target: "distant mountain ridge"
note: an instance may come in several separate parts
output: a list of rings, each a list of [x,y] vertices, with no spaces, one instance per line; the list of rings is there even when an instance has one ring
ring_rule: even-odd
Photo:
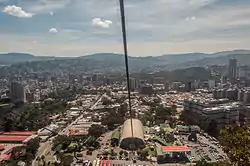
[[[67,59],[65,58],[60,57],[46,56],[35,56],[30,54],[24,53],[16,53],[12,52],[14,53],[8,53],[0,54],[0,65],[7,65],[19,63],[35,61],[45,61],[50,60],[63,59]]]
[[[7,54],[0,54],[0,65],[11,65],[15,68],[24,67],[28,70],[35,71],[33,72],[46,71],[59,70],[67,72],[67,71],[80,72],[93,72],[97,71],[106,72],[115,72],[117,71],[124,72],[124,58],[122,54],[106,53],[100,53],[78,57],[59,57],[35,56],[30,54],[18,53],[9,53]],[[250,65],[250,50],[236,50],[232,51],[227,51],[209,54],[203,53],[172,54],[158,56],[140,57],[129,57],[129,63],[130,71],[149,71],[147,72],[156,71],[194,67],[202,67],[212,65],[223,65],[228,64],[228,60],[231,58],[236,58],[241,65]]]
[[[106,60],[108,58],[113,59],[113,58],[117,59],[124,55],[120,54],[108,53],[99,53],[77,57],[64,57],[44,56],[35,56],[30,54],[24,53],[16,53],[12,52],[14,53],[6,53],[0,54],[0,64],[12,64],[25,62],[34,61],[39,61],[56,60],[60,59],[77,58],[90,59],[94,59],[100,61]],[[159,56],[138,57],[129,57],[130,59],[147,60],[151,60],[159,62],[165,61],[164,63],[170,64],[171,63],[181,63],[189,61],[200,60],[200,59],[213,57],[230,55],[235,54],[250,54],[250,50],[235,50],[231,51],[227,51],[214,53],[210,54],[202,53],[195,53],[175,54],[167,54]]]

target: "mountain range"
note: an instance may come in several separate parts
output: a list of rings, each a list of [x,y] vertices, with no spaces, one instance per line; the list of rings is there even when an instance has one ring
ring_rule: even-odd
[[[73,67],[75,71],[107,71],[119,71],[124,70],[124,59],[123,55],[119,54],[107,53],[101,53],[90,55],[83,56],[79,57],[59,57],[37,56],[21,53],[8,53],[6,54],[0,54],[0,65],[23,66],[23,65],[27,68],[32,68],[33,71],[42,70],[54,70],[54,68],[59,68],[66,71]],[[202,53],[175,54],[169,54],[160,56],[138,57],[129,57],[129,62],[130,70],[134,70],[138,71],[144,70],[148,71],[163,70],[175,69],[193,67],[202,67],[212,65],[224,65],[228,64],[228,60],[231,58],[237,59],[240,65],[250,65],[250,50],[235,50],[231,51],[219,52],[210,54]]]

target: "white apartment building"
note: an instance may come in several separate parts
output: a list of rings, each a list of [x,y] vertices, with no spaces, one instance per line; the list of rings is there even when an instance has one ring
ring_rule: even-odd
[[[193,99],[184,101],[184,106],[185,110],[188,110],[193,112],[197,114],[198,116],[198,118],[209,120],[215,120],[217,123],[219,128],[226,126],[224,125],[234,124],[238,124],[239,122],[239,113],[243,108],[240,106],[236,104],[232,103],[225,103],[223,104],[218,101],[218,103],[216,100],[212,100],[209,102],[204,102],[204,100],[191,100]]]

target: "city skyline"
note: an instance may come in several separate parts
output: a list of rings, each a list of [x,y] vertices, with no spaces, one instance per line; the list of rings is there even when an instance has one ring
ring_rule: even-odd
[[[43,56],[47,55],[52,56],[79,56],[101,52],[107,52],[122,53],[122,43],[120,21],[119,4],[118,0],[105,0],[101,1],[95,0],[80,1],[64,0],[59,1],[51,0],[35,0],[31,2],[27,0],[18,1],[16,0],[0,0],[0,21],[5,23],[0,28],[0,38],[1,36],[0,52],[23,52]],[[126,0],[125,5],[128,35],[128,47],[130,56],[156,56],[164,54],[191,52],[203,52],[207,53],[238,49],[245,49],[250,48],[248,36],[250,24],[249,18],[250,14],[248,10],[250,6],[250,2],[243,0],[238,1],[226,0],[180,0],[174,1],[154,0],[156,1],[147,0],[136,2],[132,0]]]

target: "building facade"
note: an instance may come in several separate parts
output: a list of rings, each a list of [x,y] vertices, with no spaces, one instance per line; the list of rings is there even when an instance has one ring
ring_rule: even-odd
[[[211,121],[213,120],[217,122],[218,128],[222,128],[227,125],[234,124],[239,124],[239,112],[243,110],[245,108],[236,104],[230,103],[224,103],[223,101],[227,102],[226,101],[226,99],[224,100],[212,100],[209,102],[207,101],[205,102],[197,100],[189,99],[191,100],[185,100],[184,103],[184,109],[192,112],[196,114],[198,119],[199,118],[202,120],[207,120]]]
[[[237,60],[235,59],[230,59],[229,62],[228,73],[228,77],[232,80],[236,80],[237,76]]]
[[[127,119],[124,123],[121,131],[120,146],[122,149],[131,150],[143,149],[145,147],[144,138],[143,126],[140,120],[136,119]]]
[[[14,101],[14,103],[21,102],[26,102],[26,97],[24,87],[20,82],[13,81],[15,82],[11,82],[10,89],[10,97],[13,103]]]

